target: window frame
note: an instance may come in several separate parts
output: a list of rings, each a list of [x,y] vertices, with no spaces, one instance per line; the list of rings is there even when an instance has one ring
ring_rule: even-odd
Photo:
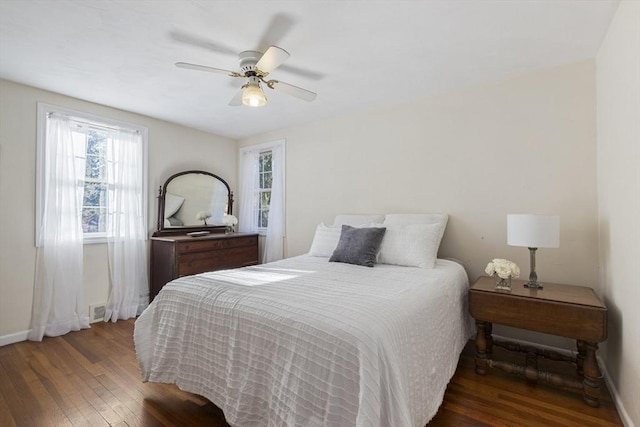
[[[253,145],[243,146],[239,148],[239,159],[241,159],[244,153],[253,152],[257,152],[259,156],[262,152],[272,151],[279,146],[281,148],[282,156],[282,172],[281,170],[283,191],[282,200],[283,206],[286,206],[286,140],[284,139]],[[258,186],[258,182],[254,182],[254,186],[253,190],[254,194],[254,204],[252,208],[255,214],[259,213],[258,204],[259,202],[257,197],[260,193],[260,189]],[[267,234],[267,228],[263,227],[258,227],[257,216],[254,216],[254,222],[252,225],[256,232],[263,236]],[[239,175],[243,174],[239,166],[238,171]],[[283,208],[283,214],[286,218],[286,210]],[[273,163],[272,165],[272,174],[273,172]]]
[[[143,126],[79,111],[42,102],[37,102],[36,156],[36,192],[35,245],[40,247],[40,234],[44,205],[44,181],[46,177],[44,171],[46,170],[45,157],[47,118],[50,113],[67,115],[85,123],[89,126],[93,125],[97,128],[107,129],[111,128],[115,130],[122,128],[141,133],[143,145],[142,195],[142,204],[144,227],[148,231],[148,128]],[[107,243],[107,232],[95,232],[93,233],[83,233],[83,244],[90,244]]]

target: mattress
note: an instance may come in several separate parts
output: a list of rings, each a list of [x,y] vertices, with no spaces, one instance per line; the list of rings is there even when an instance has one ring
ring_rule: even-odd
[[[467,308],[468,278],[463,268],[453,261],[437,260],[434,270],[378,264],[373,268],[328,262],[327,258],[304,255],[268,264],[183,277],[168,283],[135,323],[134,336],[137,356],[144,381],[176,384],[180,389],[204,396],[222,409],[231,426],[424,426],[435,414],[442,401],[446,387],[456,368],[459,355],[474,329]]]

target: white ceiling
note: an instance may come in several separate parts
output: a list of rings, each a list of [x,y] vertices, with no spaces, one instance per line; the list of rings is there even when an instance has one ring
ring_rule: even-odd
[[[5,79],[234,138],[240,138],[361,110],[369,110],[402,103],[461,86],[500,79],[507,75],[595,57],[619,0],[514,0],[336,1],[78,0],[0,0],[0,76]],[[269,103],[263,108],[231,107],[227,105],[243,81],[220,75],[174,67],[177,60],[237,71],[237,53],[244,50],[263,50],[271,44],[285,48],[292,57],[269,76],[319,93],[317,99],[310,103],[265,88]]]

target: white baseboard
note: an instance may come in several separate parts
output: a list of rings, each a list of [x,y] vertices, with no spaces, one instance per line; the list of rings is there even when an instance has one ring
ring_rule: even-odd
[[[629,416],[623,404],[617,389],[614,384],[609,375],[604,362],[599,355],[596,355],[597,360],[603,376],[606,385],[611,395],[614,404],[625,427],[636,427],[634,423]],[[571,350],[559,348],[517,339],[509,338],[494,334],[493,337],[496,338],[516,342],[524,345],[528,345],[557,352],[569,356],[574,356],[576,352]]]
[[[12,334],[1,336],[0,337],[0,347],[3,346],[19,342],[26,341],[28,336],[29,330],[25,331],[24,331]]]
[[[625,427],[635,427],[634,423],[625,409],[617,389],[613,383],[607,371],[606,366],[599,356],[597,356],[598,361],[606,384],[611,394],[611,396],[618,412]]]
[[[19,342],[26,341],[29,333],[32,330],[28,330],[24,331],[18,332],[17,333],[0,336],[0,347],[11,344]],[[89,317],[85,315],[85,322],[89,324]]]

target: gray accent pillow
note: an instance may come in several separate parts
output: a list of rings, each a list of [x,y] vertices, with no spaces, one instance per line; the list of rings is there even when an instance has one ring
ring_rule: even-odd
[[[342,225],[341,235],[337,246],[329,260],[331,262],[340,262],[370,267],[374,266],[379,249],[386,230],[384,227],[358,228],[347,225]]]

